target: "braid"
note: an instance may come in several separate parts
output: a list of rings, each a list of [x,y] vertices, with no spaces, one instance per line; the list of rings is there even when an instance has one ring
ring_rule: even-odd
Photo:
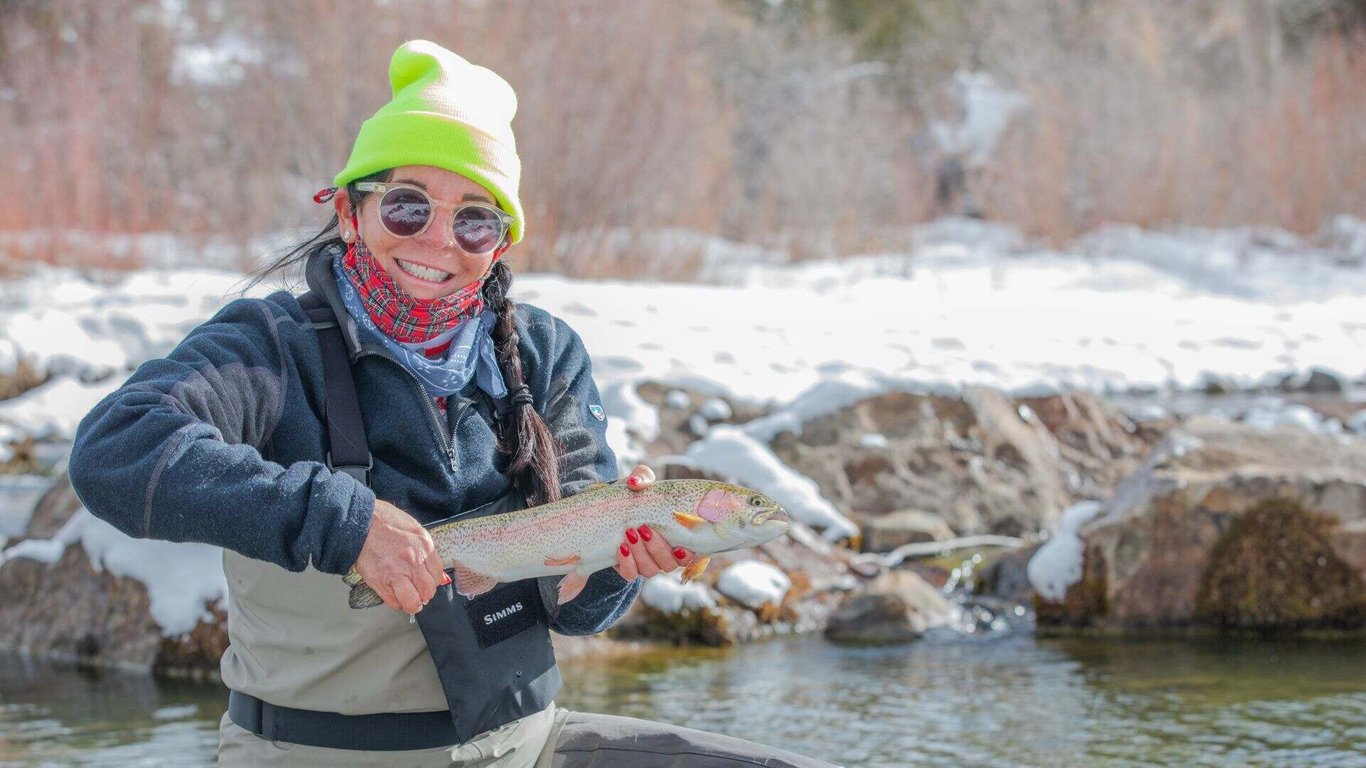
[[[560,499],[558,444],[545,421],[536,410],[529,395],[516,396],[524,384],[518,334],[515,322],[515,302],[507,297],[513,278],[511,269],[500,261],[495,263],[483,289],[485,299],[498,318],[492,332],[500,368],[514,403],[508,413],[499,435],[499,450],[512,458],[505,472],[532,505],[552,502]]]

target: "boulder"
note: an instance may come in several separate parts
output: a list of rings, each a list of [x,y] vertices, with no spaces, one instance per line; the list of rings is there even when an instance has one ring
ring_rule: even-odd
[[[1170,436],[1121,487],[1096,518],[1081,529],[1083,559],[1081,580],[1070,587],[1061,603],[1035,598],[1039,624],[1043,629],[1088,628],[1106,632],[1198,628],[1274,631],[1313,628],[1361,628],[1366,617],[1366,438],[1316,435],[1294,428],[1261,429],[1198,417]]]
[[[866,551],[877,552],[886,552],[905,544],[947,540],[954,537],[954,532],[944,521],[934,514],[920,510],[910,509],[897,511],[870,519],[863,530],[863,546]]]
[[[1309,394],[1341,394],[1347,389],[1341,377],[1335,373],[1319,368],[1314,368],[1309,371],[1288,375],[1281,380],[1278,388],[1284,392],[1301,392]]]
[[[216,677],[227,642],[227,616],[219,606],[205,605],[205,618],[183,636],[167,637],[151,617],[149,597],[144,583],[96,568],[79,542],[68,545],[54,564],[21,556],[0,561],[0,643],[0,648],[87,664],[148,670],[171,676]],[[24,539],[51,539],[83,506],[63,474],[39,500],[23,536],[5,544],[10,548]]]
[[[823,496],[864,526],[884,515],[906,509],[930,510],[959,535],[986,533],[1017,535],[1046,528],[1067,505],[1082,499],[1108,495],[1120,478],[1135,468],[1152,442],[1116,409],[1089,393],[1072,393],[1014,401],[995,389],[970,388],[961,396],[903,393],[882,394],[806,422],[799,430],[779,433],[769,446],[780,459],[817,483]]]
[[[901,570],[883,574],[846,598],[829,618],[824,635],[833,642],[855,644],[887,644],[907,642],[918,638],[930,628],[947,624],[953,616],[953,608],[936,589],[913,572]]]

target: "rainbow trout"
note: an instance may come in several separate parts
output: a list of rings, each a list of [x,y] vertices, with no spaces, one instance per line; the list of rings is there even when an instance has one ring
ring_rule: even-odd
[[[558,603],[564,603],[579,595],[591,573],[614,565],[625,530],[647,524],[673,546],[695,551],[699,556],[682,574],[685,582],[704,572],[712,554],[759,545],[779,537],[788,529],[789,517],[781,507],[762,494],[740,486],[704,480],[667,480],[655,482],[643,491],[630,491],[625,485],[600,483],[559,501],[523,510],[433,524],[428,529],[446,570],[454,572],[455,589],[467,598],[483,594],[500,583],[565,573],[558,587]],[[354,609],[383,604],[378,595],[353,568],[343,579],[352,587],[348,604]]]

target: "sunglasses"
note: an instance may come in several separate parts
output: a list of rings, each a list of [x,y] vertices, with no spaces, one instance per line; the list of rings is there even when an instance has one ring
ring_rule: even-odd
[[[427,230],[434,218],[433,208],[452,207],[451,226],[456,243],[464,251],[472,255],[483,255],[500,246],[516,219],[499,208],[486,203],[470,202],[455,204],[436,203],[422,188],[409,184],[399,183],[361,182],[353,185],[357,191],[381,194],[378,203],[379,221],[387,233],[398,238],[417,237]]]

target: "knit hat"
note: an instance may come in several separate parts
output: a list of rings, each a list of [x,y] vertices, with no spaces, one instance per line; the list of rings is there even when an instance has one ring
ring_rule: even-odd
[[[404,165],[428,165],[451,171],[476,181],[493,192],[500,207],[516,219],[509,236],[512,243],[520,242],[525,228],[524,215],[518,192],[521,166],[510,125],[518,105],[512,87],[494,71],[472,64],[458,55],[430,41],[414,40],[399,46],[389,64],[393,99],[362,124],[347,165],[333,180],[338,187],[375,172]]]

